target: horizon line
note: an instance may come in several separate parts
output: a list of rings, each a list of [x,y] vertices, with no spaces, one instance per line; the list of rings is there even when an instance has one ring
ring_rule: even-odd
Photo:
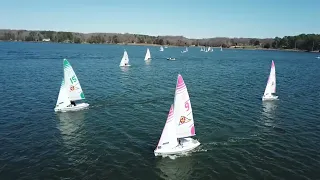
[[[141,35],[145,35],[153,37],[182,37],[191,40],[198,40],[209,39],[220,38],[235,39],[239,39],[243,38],[248,39],[274,39],[275,37],[262,38],[254,37],[223,37],[221,36],[199,38],[192,38],[181,35],[151,35],[147,33],[146,34],[138,33],[134,33],[124,32],[120,33],[110,32],[86,32],[72,31],[56,30],[52,30],[34,29],[17,29],[3,28],[5,29],[0,29],[1,30],[21,31],[46,31],[63,32],[79,33],[84,34],[119,34],[123,35],[125,34],[129,34],[134,35],[132,34]],[[278,37],[280,36],[275,36]],[[313,34],[315,34],[314,32]],[[295,36],[294,34],[293,36]]]

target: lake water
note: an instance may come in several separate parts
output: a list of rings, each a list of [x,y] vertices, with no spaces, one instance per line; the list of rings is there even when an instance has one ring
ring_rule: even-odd
[[[211,53],[200,52],[200,48],[190,48],[188,53],[180,54],[182,48],[170,47],[163,52],[159,52],[159,47],[149,47],[153,60],[147,65],[143,59],[146,51],[146,46],[97,45],[75,44],[0,42],[0,115],[0,179],[42,179],[143,179],[148,180],[163,179],[178,180],[241,179],[245,180],[256,179],[320,179],[319,169],[320,165],[320,92],[320,61],[315,58],[316,54],[308,53],[225,49],[222,53],[217,48]],[[153,151],[159,140],[170,106],[173,102],[175,85],[178,72],[182,75],[189,91],[195,120],[196,138],[203,144],[194,152],[183,156],[161,157],[154,157]],[[70,113],[55,113],[54,109],[63,75],[63,58],[67,58],[73,67],[78,77],[90,108],[82,111]],[[280,100],[263,104],[261,99],[270,70],[271,60],[275,61],[277,76],[277,92]],[[131,68],[121,69],[119,64],[125,48],[129,53]],[[166,57],[175,57],[177,61],[167,61]]]

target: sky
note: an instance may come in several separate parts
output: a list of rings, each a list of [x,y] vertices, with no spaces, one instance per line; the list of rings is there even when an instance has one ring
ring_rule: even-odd
[[[0,2],[0,29],[54,30],[55,31],[67,31],[87,33],[98,32],[144,34],[157,36],[166,35],[181,35],[190,38],[231,37],[266,38],[281,37],[289,35],[297,35],[303,33],[316,33],[320,34],[320,0],[270,0],[266,1],[260,0],[184,0],[85,0],[56,0],[52,1],[44,0],[13,0]]]

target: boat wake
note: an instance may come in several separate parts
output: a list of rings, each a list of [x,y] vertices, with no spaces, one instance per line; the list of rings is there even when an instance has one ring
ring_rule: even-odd
[[[181,154],[169,155],[164,155],[160,156],[163,158],[167,158],[167,157],[173,160],[180,157],[186,157],[190,156],[195,153],[200,152],[207,152],[208,150],[203,148],[201,145],[196,148],[190,151],[179,153]]]

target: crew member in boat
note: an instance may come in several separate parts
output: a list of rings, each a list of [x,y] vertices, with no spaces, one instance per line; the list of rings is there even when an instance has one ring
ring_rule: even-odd
[[[76,106],[76,105],[75,101],[70,101],[71,105]]]

